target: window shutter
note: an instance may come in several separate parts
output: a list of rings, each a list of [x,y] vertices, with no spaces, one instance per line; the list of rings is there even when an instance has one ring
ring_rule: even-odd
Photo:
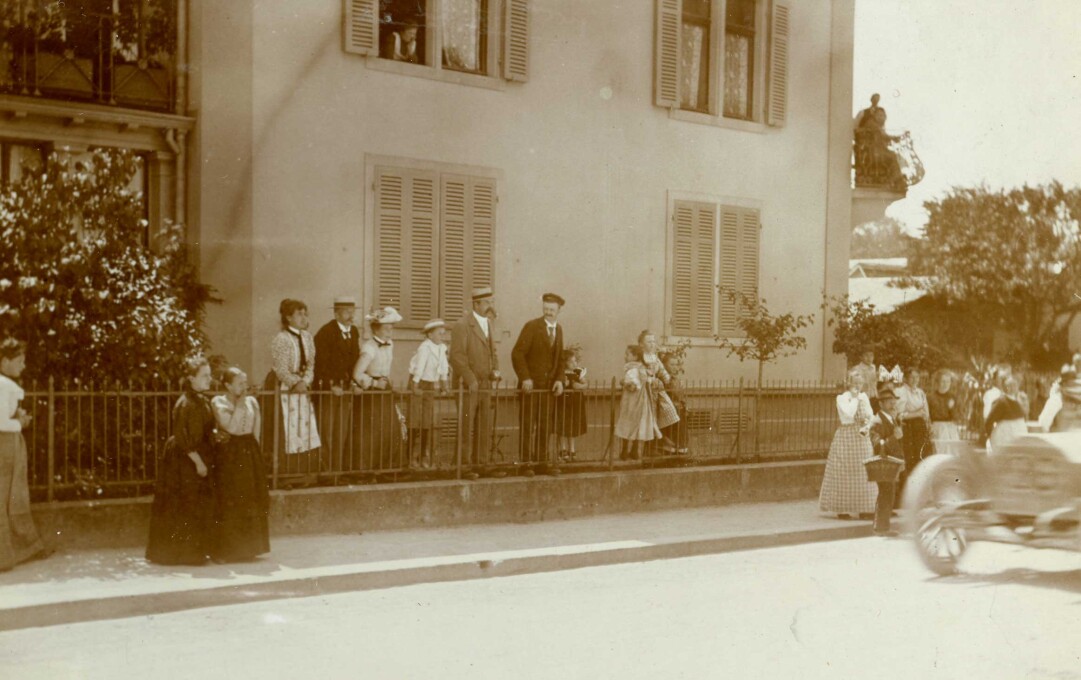
[[[505,0],[504,19],[503,64],[503,77],[510,81],[524,82],[528,80],[529,52],[529,0]]]
[[[423,324],[433,316],[435,305],[435,263],[437,259],[435,229],[435,214],[437,179],[434,172],[393,168],[378,168],[377,173],[376,204],[375,263],[376,269],[374,303],[378,306],[395,306],[408,324]]]
[[[467,310],[467,298],[473,287],[492,285],[495,224],[496,189],[494,180],[449,174],[442,177],[441,206],[442,228],[440,289],[442,297],[441,316],[448,322],[461,318]]]
[[[722,206],[720,281],[722,286],[719,297],[719,331],[722,336],[730,337],[742,334],[737,322],[741,313],[738,302],[730,299],[728,295],[729,291],[741,293],[751,299],[758,299],[760,224],[759,210],[729,206]]]
[[[655,59],[655,104],[662,107],[673,108],[679,105],[679,96],[680,34],[681,30],[682,4],[681,0],[656,0]]]
[[[363,55],[378,55],[378,0],[344,0],[343,41],[343,48],[345,52]]]
[[[790,10],[787,4],[775,0],[771,17],[770,30],[767,114],[767,125],[778,127],[785,125],[787,109],[787,84],[788,78]]]
[[[714,334],[714,275],[716,208],[714,204],[682,201],[675,201],[673,223],[674,234],[673,238],[672,287],[673,294],[671,323],[673,335],[682,336],[708,337]]]

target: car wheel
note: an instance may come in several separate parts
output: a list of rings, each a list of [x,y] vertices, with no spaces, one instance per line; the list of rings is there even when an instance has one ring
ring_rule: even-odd
[[[945,455],[928,457],[914,469],[906,484],[903,499],[907,529],[914,539],[915,545],[922,562],[934,573],[943,576],[956,573],[958,564],[968,547],[968,542],[963,528],[954,525],[952,509],[955,504],[973,498],[961,466],[955,457]]]

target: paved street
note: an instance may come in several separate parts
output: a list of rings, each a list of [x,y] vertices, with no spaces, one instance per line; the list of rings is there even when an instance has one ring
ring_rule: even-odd
[[[6,678],[36,678],[380,678],[788,678],[1081,678],[1081,648],[1076,634],[1081,601],[1081,556],[978,544],[970,554],[965,576],[935,580],[918,564],[908,541],[867,538],[701,557],[583,569],[544,574],[409,587],[194,610],[171,614],[0,633],[0,661]]]

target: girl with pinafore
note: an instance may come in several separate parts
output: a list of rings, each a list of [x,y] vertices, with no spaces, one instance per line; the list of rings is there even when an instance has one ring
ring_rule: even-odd
[[[555,416],[552,429],[560,439],[560,459],[570,463],[576,461],[576,452],[575,439],[585,434],[587,430],[587,417],[585,396],[583,392],[586,388],[585,379],[587,369],[580,365],[580,351],[574,347],[563,351],[564,373],[564,393],[555,399]]]
[[[258,437],[260,432],[261,414],[256,398],[248,393],[248,376],[236,366],[224,370],[221,380],[227,392],[213,398],[211,402],[220,435],[212,477],[216,500],[216,520],[217,534],[212,555],[219,562],[247,561],[270,551],[268,525],[269,500],[262,453]]]
[[[680,417],[674,403],[665,388],[671,381],[671,376],[665,368],[658,355],[658,344],[655,333],[648,329],[642,331],[638,338],[639,346],[642,351],[642,360],[650,376],[654,380],[652,398],[656,412],[657,426],[661,429],[662,435],[659,439],[665,452],[676,453],[676,445],[669,435],[671,428],[679,422]]]
[[[211,386],[211,368],[205,359],[198,357],[186,361],[183,393],[177,401],[173,411],[173,435],[169,438],[159,459],[146,556],[149,561],[166,565],[202,565],[213,549],[214,496],[209,475],[213,465],[215,421],[206,393]]]
[[[623,387],[619,414],[615,429],[616,436],[621,439],[621,460],[638,460],[641,456],[643,446],[647,443],[658,439],[662,436],[657,424],[652,393],[657,381],[651,377],[642,359],[643,354],[640,345],[629,345],[626,349],[622,383]]]

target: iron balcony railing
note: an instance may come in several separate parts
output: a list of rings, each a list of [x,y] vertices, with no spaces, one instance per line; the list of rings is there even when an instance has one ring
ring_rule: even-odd
[[[172,111],[175,107],[177,63],[177,0],[88,0],[82,3],[44,3],[25,0],[5,0],[0,7],[0,92],[41,98],[88,102],[152,110]]]
[[[922,180],[924,173],[923,165],[915,151],[910,133],[906,131],[895,134],[875,128],[865,128],[855,130],[854,141],[854,176],[855,186],[859,188],[878,188],[905,193],[908,187],[913,186]]]
[[[508,385],[483,392],[489,414],[486,447],[474,462],[464,415],[470,394],[465,389],[434,397],[429,435],[430,456],[424,456],[423,438],[412,420],[419,411],[413,402],[424,397],[407,391],[345,393],[338,398],[330,390],[309,392],[322,445],[309,453],[285,454],[282,435],[283,393],[256,391],[265,425],[261,439],[271,488],[431,479],[513,475],[526,471],[567,473],[669,465],[713,465],[825,458],[837,421],[834,401],[840,385],[787,382],[764,384],[761,389],[741,381],[686,383],[680,391],[670,391],[681,413],[681,421],[669,434],[671,441],[650,443],[638,459],[622,461],[614,427],[619,416],[621,389],[616,383],[591,385],[559,399],[546,392],[523,393]],[[176,384],[154,388],[132,384],[60,385],[51,380],[47,385],[28,385],[24,406],[33,419],[24,432],[29,452],[29,484],[36,500],[64,500],[152,494],[158,460],[172,431],[172,409],[181,392]],[[531,413],[532,437],[522,437],[522,411]],[[574,454],[558,433],[585,430],[574,441]]]

